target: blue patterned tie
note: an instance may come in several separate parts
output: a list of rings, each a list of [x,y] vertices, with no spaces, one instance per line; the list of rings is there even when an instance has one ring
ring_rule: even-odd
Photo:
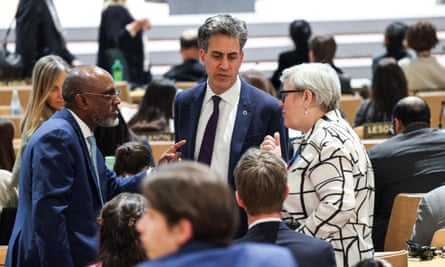
[[[90,145],[90,156],[94,167],[96,178],[98,188],[98,192],[100,197],[100,200],[103,207],[104,204],[100,184],[100,180],[97,165],[97,149],[96,140],[94,136],[88,136],[87,139]]]
[[[210,165],[212,157],[214,143],[217,125],[219,114],[219,104],[221,97],[215,95],[212,97],[213,103],[213,112],[206,126],[198,158],[198,161],[206,164]]]

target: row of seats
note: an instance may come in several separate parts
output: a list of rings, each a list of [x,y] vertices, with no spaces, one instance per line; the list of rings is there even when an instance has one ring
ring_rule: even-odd
[[[384,259],[391,263],[395,267],[403,267],[412,266],[413,263],[408,264],[408,253],[406,241],[410,239],[411,237],[417,214],[417,208],[420,200],[423,194],[415,193],[399,193],[396,197],[393,204],[384,246],[384,252],[377,252],[376,257]],[[439,248],[445,246],[445,229],[439,229],[434,234],[430,246]],[[411,262],[417,262],[416,258]]]

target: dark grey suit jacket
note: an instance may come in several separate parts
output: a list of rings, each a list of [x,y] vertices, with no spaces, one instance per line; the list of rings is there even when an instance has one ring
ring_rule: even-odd
[[[407,129],[404,133],[397,135],[382,143],[371,148],[368,152],[374,170],[375,178],[375,201],[374,216],[373,237],[374,247],[377,252],[383,250],[384,241],[394,199],[398,193],[425,193],[442,185],[445,181],[445,131],[440,129],[433,129],[420,125],[413,125]]]

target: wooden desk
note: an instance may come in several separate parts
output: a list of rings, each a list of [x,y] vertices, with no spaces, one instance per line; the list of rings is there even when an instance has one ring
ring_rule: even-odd
[[[379,144],[387,140],[388,139],[362,139],[362,142],[367,150],[373,147],[374,145]]]
[[[431,260],[420,261],[418,258],[408,258],[408,267],[444,267],[445,265],[445,258],[438,256],[436,256]]]
[[[28,103],[31,93],[32,88],[31,85],[24,85],[20,86],[13,86],[1,87],[0,85],[0,105],[10,105],[13,89],[17,89],[18,91],[20,102],[21,105],[23,110],[25,109]]]
[[[4,245],[1,245],[0,248],[0,266],[4,266],[5,263],[7,250],[8,246]]]
[[[129,96],[131,100],[131,103],[140,103],[145,93],[145,90],[143,89],[136,89],[134,90],[129,92]]]

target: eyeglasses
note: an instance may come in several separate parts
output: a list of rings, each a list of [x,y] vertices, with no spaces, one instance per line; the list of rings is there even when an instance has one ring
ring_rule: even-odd
[[[295,89],[291,90],[282,90],[279,92],[281,101],[284,102],[286,98],[286,95],[289,93],[296,93],[303,92],[306,90],[304,89]]]
[[[109,99],[114,100],[121,95],[121,90],[118,90],[114,92],[98,93],[93,93],[85,92],[80,94],[84,94],[91,95],[101,96],[107,98],[111,98]]]

